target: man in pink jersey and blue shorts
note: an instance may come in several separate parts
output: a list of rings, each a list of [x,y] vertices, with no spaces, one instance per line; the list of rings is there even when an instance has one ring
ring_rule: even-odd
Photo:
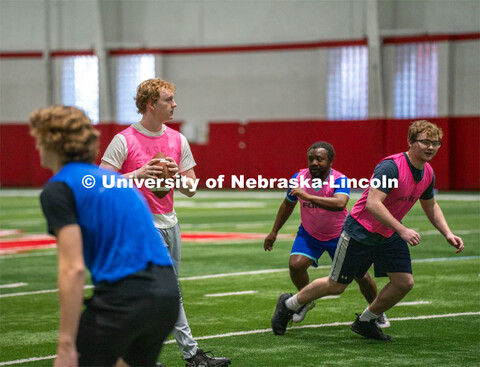
[[[398,179],[398,187],[367,188],[352,209],[345,221],[329,276],[315,280],[294,296],[285,293],[280,296],[272,320],[272,328],[275,334],[284,334],[288,323],[296,310],[318,298],[342,293],[355,277],[362,277],[373,263],[376,276],[388,276],[389,281],[363,313],[357,317],[350,329],[367,338],[381,340],[392,340],[375,324],[378,317],[399,302],[412,288],[414,283],[408,246],[417,246],[422,238],[415,230],[405,227],[400,221],[419,199],[428,219],[446,239],[449,244],[456,248],[456,253],[462,252],[464,245],[462,239],[452,233],[439,206],[434,197],[434,186],[435,178],[433,170],[429,163],[440,147],[443,131],[431,122],[423,120],[411,123],[408,133],[408,151],[400,153],[384,158],[377,164],[372,178],[382,179],[382,175],[388,179]]]
[[[299,291],[309,284],[309,276],[307,270],[310,266],[318,267],[318,260],[326,250],[333,261],[338,241],[342,230],[344,221],[348,213],[346,206],[348,202],[350,193],[346,176],[331,167],[335,156],[335,150],[329,142],[315,142],[307,151],[308,168],[302,169],[292,177],[297,183],[307,182],[310,187],[288,189],[286,197],[280,207],[272,229],[264,241],[264,251],[271,251],[279,231],[291,215],[297,203],[300,202],[301,218],[301,223],[292,247],[289,263],[290,276],[292,281]],[[366,272],[364,276],[356,279],[362,293],[369,304],[374,300],[377,295],[376,283]],[[316,303],[312,302],[301,307],[294,313],[292,318],[293,322],[301,322],[305,317],[306,313],[314,307]],[[391,326],[383,313],[377,322],[380,327],[386,327]],[[312,184],[314,179],[322,180],[321,188]]]

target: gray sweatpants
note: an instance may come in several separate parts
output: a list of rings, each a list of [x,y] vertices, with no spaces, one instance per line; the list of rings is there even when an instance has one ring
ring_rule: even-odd
[[[180,303],[178,317],[173,329],[172,333],[177,343],[181,350],[184,359],[189,358],[196,354],[198,347],[198,343],[193,338],[186,316],[183,305],[183,299],[180,295]],[[167,229],[158,229],[166,244],[174,263],[176,273],[178,278],[181,255],[181,232],[178,222],[175,226]]]

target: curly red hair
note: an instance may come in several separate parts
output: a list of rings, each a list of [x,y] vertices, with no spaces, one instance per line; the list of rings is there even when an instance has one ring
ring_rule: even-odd
[[[150,101],[154,104],[160,97],[160,89],[164,88],[173,92],[174,93],[176,89],[172,83],[159,79],[149,79],[144,81],[138,86],[137,90],[137,94],[135,98],[137,109],[138,107],[138,113],[143,114],[146,112],[148,102]]]

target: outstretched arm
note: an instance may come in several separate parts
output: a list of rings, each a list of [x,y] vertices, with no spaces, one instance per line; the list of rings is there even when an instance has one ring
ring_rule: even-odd
[[[457,249],[456,254],[462,251],[464,247],[463,239],[453,234],[448,225],[444,216],[443,212],[434,197],[428,200],[424,200],[420,199],[421,206],[429,220],[446,239],[448,243]]]
[[[336,194],[332,197],[322,197],[308,194],[304,189],[299,188],[291,189],[290,194],[298,197],[305,201],[308,201],[321,208],[326,210],[333,211],[342,211],[346,206],[349,200],[349,196],[344,194]]]
[[[271,232],[266,236],[264,243],[264,247],[265,251],[270,251],[273,249],[273,245],[276,240],[279,231],[283,226],[290,216],[295,208],[296,202],[292,202],[285,198],[281,205],[279,209]]]

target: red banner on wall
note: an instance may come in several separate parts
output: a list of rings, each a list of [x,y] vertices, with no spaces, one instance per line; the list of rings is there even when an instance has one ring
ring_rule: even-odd
[[[410,120],[327,121],[320,120],[302,120],[298,121],[252,121],[246,124],[235,122],[213,123],[209,124],[209,138],[207,144],[190,144],[197,164],[195,171],[203,188],[207,179],[225,175],[224,187],[230,187],[230,179],[232,175],[242,175],[246,178],[256,178],[260,175],[265,178],[289,178],[300,169],[307,166],[306,152],[309,146],[317,141],[328,141],[334,146],[336,153],[334,167],[350,178],[369,178],[377,162],[385,156],[407,150],[407,133]],[[436,188],[442,190],[480,190],[480,117],[463,117],[428,119],[440,125],[444,132],[443,144],[437,155],[431,163],[436,173]],[[41,167],[33,139],[29,134],[28,124],[0,124],[0,153],[1,157],[0,184],[5,187],[41,187],[52,174]],[[101,131],[99,161],[114,135],[127,126],[113,123],[103,123],[95,126]],[[180,130],[180,122],[168,123],[173,128]]]

